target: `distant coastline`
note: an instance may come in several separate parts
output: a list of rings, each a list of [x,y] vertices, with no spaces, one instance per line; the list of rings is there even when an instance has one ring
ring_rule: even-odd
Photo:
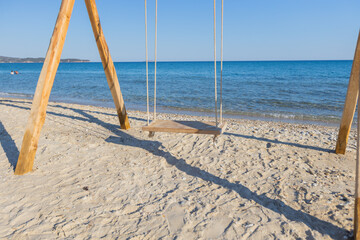
[[[44,62],[44,58],[29,58],[31,57],[25,58],[20,58],[10,57],[0,56],[0,63],[42,63]],[[80,63],[86,62],[90,62],[90,60],[79,59],[75,59],[72,58],[68,59],[61,59],[60,62],[65,63],[73,63],[82,62]]]

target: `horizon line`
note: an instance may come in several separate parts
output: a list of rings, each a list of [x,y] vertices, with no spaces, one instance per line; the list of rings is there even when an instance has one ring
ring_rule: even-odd
[[[303,60],[223,60],[223,62],[297,62],[326,61],[353,61],[353,59],[321,59],[307,60],[301,59]],[[165,63],[166,62],[175,62],[173,63],[180,62],[214,62],[214,60],[160,60],[162,61],[157,61],[158,63],[161,62]],[[92,61],[87,59],[69,58],[68,57],[60,60],[64,60],[73,59],[80,60],[79,62],[75,61],[76,62],[59,62],[62,63],[102,63],[101,60],[97,61]],[[117,63],[144,63],[147,61],[115,61],[115,60],[112,62]],[[44,63],[42,62],[1,62],[4,63]],[[151,63],[154,63],[153,59],[152,60],[147,62]],[[220,63],[220,60],[215,61]],[[28,58],[34,58],[32,57],[25,57]],[[84,61],[85,62],[80,62],[80,61]]]
[[[286,62],[284,61],[289,62],[294,61],[292,62],[301,61],[353,61],[353,59],[318,59],[316,60],[225,60],[222,62]],[[162,61],[157,61],[158,63],[161,62],[215,62],[212,60],[160,60]],[[112,62],[125,63],[144,63],[147,61],[115,61],[115,60]],[[83,62],[86,63],[101,63],[101,61],[90,61],[88,62]],[[155,61],[151,60],[153,61],[149,61],[147,62],[152,63]],[[217,60],[217,62],[220,62],[220,60]]]

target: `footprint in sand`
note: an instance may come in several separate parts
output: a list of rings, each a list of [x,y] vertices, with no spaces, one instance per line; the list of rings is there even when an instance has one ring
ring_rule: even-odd
[[[227,216],[219,215],[213,219],[212,223],[207,226],[204,232],[204,235],[205,239],[216,239],[219,237],[228,229],[232,222],[232,219]]]
[[[165,214],[171,234],[178,232],[184,225],[184,219],[185,213],[184,211],[178,203],[172,203],[167,209]]]

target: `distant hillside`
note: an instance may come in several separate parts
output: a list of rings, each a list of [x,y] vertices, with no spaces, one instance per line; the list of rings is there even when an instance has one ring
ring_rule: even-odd
[[[10,57],[0,56],[0,63],[40,63],[44,62],[44,58],[18,58]],[[90,62],[89,60],[75,59],[61,59],[60,62],[70,63],[71,62]]]

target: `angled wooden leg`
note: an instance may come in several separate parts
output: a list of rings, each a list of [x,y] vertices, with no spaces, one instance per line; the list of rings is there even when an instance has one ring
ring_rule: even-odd
[[[356,160],[356,164],[355,185],[355,200],[354,219],[354,239],[359,240],[360,240],[360,189],[360,106],[358,103],[358,107],[357,132],[357,139]]]
[[[38,81],[32,105],[30,114],[23,139],[19,158],[16,166],[15,173],[17,175],[22,175],[32,170],[40,133],[46,117],[46,109],[56,73],[58,67],[70,20],[75,0],[63,0],[60,9],[54,30],[46,56]]]
[[[111,92],[115,105],[118,115],[120,123],[122,129],[129,129],[130,126],[124,102],[116,72],[105,38],[102,30],[98,13],[96,5],[95,0],[85,0],[86,5],[92,28],[104,69],[109,87],[110,87]]]
[[[360,225],[359,227],[360,219],[360,196],[357,194],[355,198],[355,206],[354,223],[354,238],[352,239],[359,240],[360,240]]]
[[[339,131],[338,138],[336,146],[336,150],[335,150],[337,154],[345,154],[348,138],[350,132],[353,119],[355,113],[358,96],[359,90],[360,68],[360,31],[359,35],[356,48],[350,77],[347,92],[342,118]]]

